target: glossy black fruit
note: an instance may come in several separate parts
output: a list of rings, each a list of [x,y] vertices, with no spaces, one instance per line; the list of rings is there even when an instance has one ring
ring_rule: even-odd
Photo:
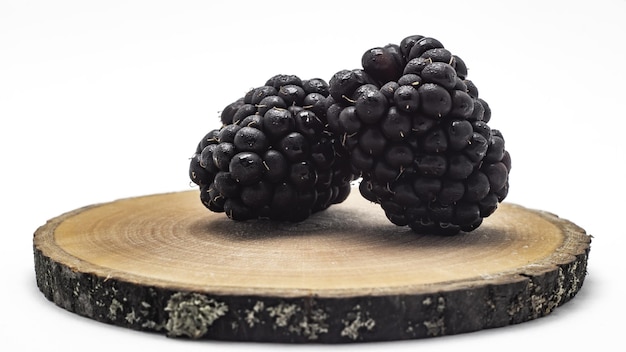
[[[508,178],[510,167],[510,154],[506,151],[502,134],[487,125],[492,115],[489,106],[479,95],[476,85],[468,79],[466,63],[435,38],[416,35],[404,38],[399,45],[392,44],[367,50],[362,57],[362,69],[338,71],[330,81],[329,89],[334,103],[327,107],[328,127],[334,133],[340,135],[342,144],[348,151],[351,167],[362,179],[359,191],[366,199],[380,204],[391,223],[401,226],[407,225],[418,232],[448,235],[475,230],[508,194]]]
[[[244,220],[264,218],[288,221],[302,221],[311,214],[325,209],[346,199],[354,176],[345,150],[342,146],[339,135],[332,133],[326,115],[330,90],[328,84],[322,79],[303,80],[293,75],[278,75],[269,79],[265,85],[251,90],[242,98],[226,106],[220,116],[223,126],[206,134],[197,146],[195,153],[190,161],[189,174],[191,181],[200,186],[200,201],[211,211],[224,213],[233,220]],[[361,76],[357,73],[353,76],[359,81]]]

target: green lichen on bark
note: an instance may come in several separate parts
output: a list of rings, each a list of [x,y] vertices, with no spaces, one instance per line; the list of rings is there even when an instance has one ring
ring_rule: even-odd
[[[437,318],[439,319],[434,319],[430,321],[424,321],[424,323],[423,323],[427,330],[427,334],[430,336],[434,336],[445,335],[445,323],[443,318]]]
[[[307,340],[312,341],[319,339],[320,335],[328,333],[328,325],[327,321],[328,315],[322,308],[309,307],[309,309],[305,309],[296,304],[290,304],[285,302],[281,302],[274,306],[268,306],[265,310],[270,319],[273,321],[273,329],[285,330],[292,334],[305,337]],[[310,305],[316,305],[312,301]],[[255,306],[258,307],[258,302]]]
[[[122,311],[123,313],[123,306],[117,299],[113,298],[109,307],[109,318],[112,320],[116,320],[118,311],[121,313]]]
[[[360,305],[356,305],[351,312],[348,313],[345,320],[342,320],[344,327],[341,332],[341,336],[349,337],[352,340],[356,340],[360,338],[361,331],[364,329],[368,331],[372,330],[375,327],[376,323],[374,319],[370,318],[368,312],[362,313]]]
[[[268,307],[267,310],[269,312],[269,316],[274,319],[274,329],[281,327],[286,327],[293,316],[299,311],[299,307],[294,304],[289,304],[282,302],[278,305],[273,307]]]
[[[445,312],[446,306],[446,302],[444,297],[438,296],[435,301],[432,297],[428,297],[422,301],[422,305],[429,307],[433,313],[428,316],[435,316],[431,319],[423,322],[423,324],[426,329],[426,334],[429,336],[441,336],[446,334],[445,320],[443,316]]]
[[[259,316],[263,311],[264,309],[264,302],[262,301],[257,301],[254,306],[250,309],[246,309],[245,312],[245,317],[244,319],[249,328],[253,328],[256,324],[262,323]]]
[[[228,310],[228,306],[204,295],[196,293],[187,293],[179,292],[171,296],[165,309],[169,314],[169,318],[165,326],[169,336],[185,336],[196,339],[201,337],[206,334],[209,328],[216,320],[225,315]]]

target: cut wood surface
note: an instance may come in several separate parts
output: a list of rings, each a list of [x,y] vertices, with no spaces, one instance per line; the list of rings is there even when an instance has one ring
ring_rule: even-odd
[[[299,223],[279,223],[262,220],[242,222],[231,221],[223,214],[212,213],[201,205],[197,191],[157,194],[90,206],[69,212],[49,221],[34,234],[34,250],[37,284],[46,297],[63,308],[96,320],[135,329],[160,332],[173,336],[244,341],[319,342],[328,343],[406,339],[454,334],[519,323],[546,315],[575,295],[583,285],[591,238],[575,224],[549,213],[505,203],[475,231],[450,237],[418,235],[406,227],[397,227],[387,220],[379,206],[362,199],[356,191],[344,202]]]

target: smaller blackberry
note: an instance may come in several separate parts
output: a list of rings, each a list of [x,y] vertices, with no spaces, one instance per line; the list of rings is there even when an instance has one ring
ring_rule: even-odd
[[[200,187],[200,201],[212,212],[224,212],[232,220],[243,220],[263,218],[290,221],[302,221],[311,214],[325,209],[346,199],[350,191],[350,183],[354,178],[348,163],[346,153],[336,137],[328,128],[326,113],[330,91],[327,83],[321,79],[302,80],[295,75],[277,75],[266,81],[265,85],[251,90],[243,97],[226,106],[220,116],[223,126],[206,134],[197,147],[189,165],[189,178]]]

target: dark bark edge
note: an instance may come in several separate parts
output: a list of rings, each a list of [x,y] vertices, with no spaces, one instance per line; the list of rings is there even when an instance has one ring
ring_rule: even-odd
[[[516,324],[545,316],[575,296],[582,286],[586,275],[589,245],[581,253],[571,256],[572,260],[537,273],[513,275],[505,282],[497,281],[444,291],[410,294],[371,295],[332,298],[311,296],[295,297],[273,297],[250,295],[219,295],[149,286],[77,271],[50,258],[34,245],[35,272],[37,285],[46,298],[64,309],[101,322],[138,330],[161,333],[171,337],[244,341],[342,343],[361,341],[376,341],[414,339],[456,334]]]

